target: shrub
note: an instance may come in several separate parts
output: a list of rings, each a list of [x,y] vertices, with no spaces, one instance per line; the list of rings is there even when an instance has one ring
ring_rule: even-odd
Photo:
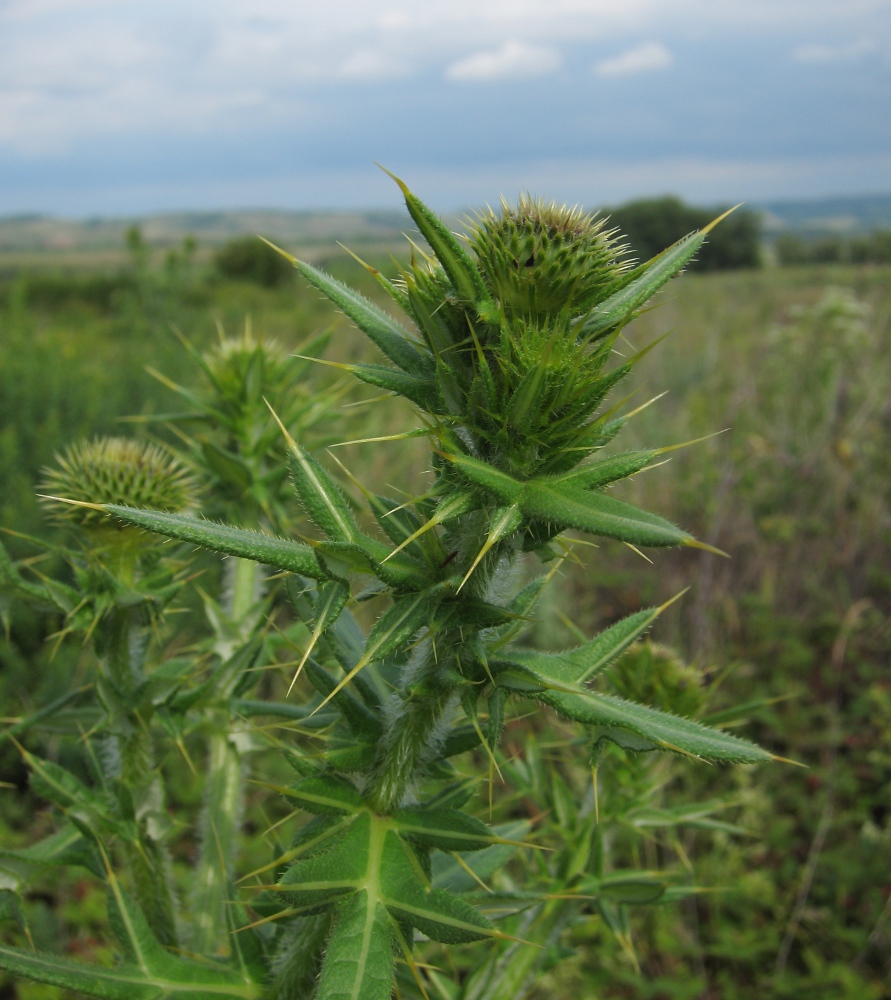
[[[247,236],[231,240],[215,254],[215,265],[220,274],[227,278],[252,282],[267,287],[274,287],[282,284],[291,278],[292,270],[285,259],[264,241],[254,236]]]

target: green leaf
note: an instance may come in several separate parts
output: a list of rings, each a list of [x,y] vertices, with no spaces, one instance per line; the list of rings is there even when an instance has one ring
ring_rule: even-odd
[[[341,714],[354,735],[374,742],[381,736],[382,724],[378,716],[372,713],[362,702],[346,689],[341,689],[332,699],[333,704]],[[310,656],[305,665],[307,677],[319,693],[325,697],[331,694],[337,687],[337,681]]]
[[[86,838],[73,824],[66,823],[56,832],[32,845],[18,849],[8,849],[0,848],[0,863],[9,862],[11,867],[18,871],[22,868],[29,870],[49,865],[79,865],[85,867],[98,878],[104,879],[106,873],[101,857],[95,843]]]
[[[405,397],[426,411],[433,413],[444,413],[444,405],[435,379],[420,375],[402,372],[379,365],[362,363],[349,366],[350,371],[358,378],[368,384]]]
[[[226,554],[243,558],[317,579],[325,577],[311,548],[307,545],[280,538],[257,531],[235,527],[184,515],[132,508],[118,505],[106,504],[101,508],[127,523],[174,538]]]
[[[325,903],[356,891],[364,882],[369,868],[370,834],[371,824],[368,812],[361,814],[333,844],[327,845],[325,852],[298,861],[289,868],[276,885],[277,891],[286,893],[293,905],[300,907],[314,906]]]
[[[401,650],[427,622],[438,601],[438,595],[426,590],[415,594],[400,598],[382,615],[371,629],[362,659],[366,661],[380,660]]]
[[[459,810],[444,807],[428,809],[420,807],[396,811],[393,817],[398,830],[420,844],[446,851],[476,851],[489,847],[498,839],[487,825],[480,820]]]
[[[294,441],[289,440],[289,462],[296,491],[311,519],[330,539],[343,542],[355,542],[359,532],[348,503],[339,489],[328,474],[308,452]]]
[[[90,689],[89,685],[72,690],[47,704],[28,716],[0,731],[0,742],[9,737],[17,737],[42,721],[53,716]]]
[[[390,1000],[392,989],[393,961],[391,921],[383,905],[363,889],[339,906],[333,930],[329,940],[316,994],[316,1000]]]
[[[421,520],[412,508],[389,497],[377,495],[371,495],[368,499],[370,509],[381,528],[394,544],[399,545],[411,539],[422,526]],[[420,546],[415,546],[415,555],[423,557],[425,553]]]
[[[549,681],[570,684],[583,684],[606,667],[652,625],[664,608],[641,609],[602,632],[590,641],[570,650],[559,653],[547,653],[524,649],[510,650],[503,658],[508,662],[527,667],[537,675]]]
[[[336,776],[327,775],[308,777],[294,785],[281,790],[287,797],[297,800],[306,811],[322,815],[340,815],[358,812],[364,805],[361,797],[353,784],[347,780]]]
[[[433,884],[435,888],[456,892],[476,891],[479,887],[478,883],[464,866],[468,867],[481,879],[486,879],[502,868],[518,850],[517,843],[497,843],[479,851],[460,855],[463,865],[453,856],[437,853],[433,859]],[[527,821],[521,820],[495,826],[493,831],[497,837],[512,841],[523,841],[528,835],[532,825]]]
[[[208,466],[222,482],[243,490],[247,490],[252,482],[251,470],[239,456],[221,448],[213,442],[205,440],[201,442],[201,449]]]
[[[644,468],[660,453],[656,449],[628,452],[582,466],[568,473],[547,479],[542,481],[561,487],[568,487],[584,489],[591,489],[603,487],[632,475]]]
[[[504,502],[510,504],[514,503],[520,498],[524,484],[487,463],[456,451],[449,453],[443,453],[444,457],[454,464],[463,475],[473,484],[484,487]]]
[[[76,776],[53,762],[40,759],[25,751],[23,757],[26,764],[31,770],[31,785],[35,793],[53,802],[65,811],[80,828],[96,833],[100,831],[118,836],[125,840],[135,841],[137,836],[136,828],[132,823],[121,820],[114,814],[112,802],[104,796],[95,792],[82,783]]]
[[[597,336],[623,322],[687,264],[701,246],[705,238],[705,232],[700,231],[686,236],[664,252],[642,266],[642,273],[623,288],[592,309],[578,327],[578,338],[583,339]]]
[[[486,288],[481,275],[469,255],[439,218],[398,178],[390,174],[402,191],[408,211],[444,269],[458,296],[462,301],[476,305],[478,309],[489,303],[491,298]]]
[[[679,752],[707,760],[737,763],[760,763],[773,759],[771,754],[750,742],[701,725],[696,722],[612,696],[582,689],[575,692],[551,689],[534,696],[567,717],[588,725],[610,727],[627,731],[663,749]]]
[[[551,486],[539,482],[526,484],[520,499],[520,505],[525,515],[560,525],[643,546],[670,546],[692,542],[691,536],[668,521],[624,502],[613,499],[600,493],[593,493],[582,490]]]
[[[432,374],[433,362],[405,328],[386,312],[346,285],[311,265],[292,258],[294,265],[301,274],[352,320],[376,345],[386,356],[404,371],[412,375],[422,376]]]
[[[394,832],[390,831],[385,837],[380,867],[381,896],[388,910],[395,917],[406,921],[432,939],[445,943],[460,943],[478,940],[497,935],[491,922],[465,901],[442,890],[430,889],[421,882],[409,854],[409,849]]]
[[[123,892],[112,875],[111,880],[110,921],[121,939],[129,961],[112,969],[79,963],[54,955],[0,946],[0,968],[22,977],[109,1000],[221,1000],[225,998],[242,998],[249,1000],[260,996],[260,987],[222,965],[199,964],[166,952],[152,934],[141,912]]]

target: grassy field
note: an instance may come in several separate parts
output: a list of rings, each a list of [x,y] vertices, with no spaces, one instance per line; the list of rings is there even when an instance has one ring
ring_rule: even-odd
[[[629,352],[671,332],[635,371],[631,407],[668,392],[634,419],[622,445],[663,446],[727,431],[672,455],[667,465],[638,476],[621,494],[670,517],[732,558],[688,551],[652,554],[655,567],[622,545],[578,546],[543,612],[538,639],[557,649],[633,610],[692,589],[662,620],[653,638],[674,648],[717,688],[711,711],[733,703],[776,699],[752,712],[737,728],[779,754],[808,766],[724,769],[684,762],[666,774],[677,799],[722,796],[746,836],[692,831],[677,847],[706,891],[681,905],[647,910],[633,928],[637,964],[598,929],[541,986],[538,996],[658,998],[891,997],[891,868],[891,626],[891,268],[815,268],[691,275],[671,283],[659,306],[628,329]],[[297,281],[272,289],[214,279],[200,262],[132,258],[111,271],[70,269],[63,275],[11,267],[0,292],[0,526],[31,534],[48,534],[33,494],[42,468],[65,442],[94,433],[147,433],[141,424],[121,424],[120,416],[161,414],[177,407],[174,395],[145,371],[147,365],[184,384],[195,378],[171,325],[201,347],[249,322],[255,332],[294,349],[312,333],[333,327],[328,359],[347,362],[367,353],[362,338]],[[13,715],[64,683],[65,655],[49,665],[43,623],[17,610],[1,652],[3,715]],[[359,480],[410,491],[423,484],[423,443],[405,442],[344,447],[339,455]],[[102,947],[101,901],[75,885],[48,900],[46,920],[78,946]],[[13,789],[0,791],[3,834],[20,842],[48,821],[26,792],[18,758],[7,745],[0,758]],[[403,428],[407,410],[385,399],[345,408],[335,434],[359,439]],[[334,254],[322,263],[373,294],[364,272],[344,255]],[[1,985],[0,996],[36,999],[58,995],[46,988]],[[351,390],[345,405],[376,397],[369,387]],[[34,554],[25,540],[7,537],[18,557]],[[330,385],[337,373],[319,367],[318,380]]]

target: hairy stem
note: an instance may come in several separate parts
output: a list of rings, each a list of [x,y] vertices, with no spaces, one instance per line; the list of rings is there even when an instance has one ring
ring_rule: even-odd
[[[238,836],[243,800],[243,768],[241,755],[228,737],[229,720],[220,720],[208,739],[207,774],[204,795],[204,804],[200,819],[200,855],[194,871],[193,891],[191,901],[191,941],[193,949],[199,953],[216,954],[226,939],[226,910],[229,899],[229,885],[238,844]]]
[[[175,946],[177,942],[174,894],[168,853],[162,841],[166,824],[162,785],[154,771],[154,760],[150,722],[150,706],[144,706],[140,701],[149,631],[142,608],[115,608],[109,615],[97,639],[111,750],[107,757],[112,777],[127,789],[132,799],[138,826],[138,842],[125,845],[124,853],[131,886],[135,897],[159,940],[166,945]]]

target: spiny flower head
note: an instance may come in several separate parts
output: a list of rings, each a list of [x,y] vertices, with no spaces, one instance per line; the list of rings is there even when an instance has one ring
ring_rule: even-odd
[[[479,215],[469,234],[469,240],[486,283],[493,297],[508,315],[542,318],[565,312],[575,315],[585,310],[627,267],[623,260],[629,251],[614,229],[607,229],[607,219],[583,212],[577,205],[572,207],[522,194],[515,208],[502,198],[500,214],[491,209]]]
[[[275,340],[268,338],[258,339],[254,337],[250,326],[247,322],[242,336],[221,338],[220,342],[203,355],[207,372],[214,389],[212,405],[223,412],[227,423],[236,433],[252,416],[255,408],[259,407],[265,412],[262,396],[275,399],[294,378],[295,364],[288,354]]]
[[[61,454],[57,454],[55,466],[45,468],[42,489],[56,496],[96,504],[117,504],[137,508],[149,508],[178,512],[194,507],[197,503],[198,483],[180,461],[166,449],[157,444],[117,437],[97,437],[72,443]],[[46,500],[54,520],[87,528],[100,527],[106,531],[112,522],[100,512],[92,509]],[[117,530],[131,530],[122,525]]]

